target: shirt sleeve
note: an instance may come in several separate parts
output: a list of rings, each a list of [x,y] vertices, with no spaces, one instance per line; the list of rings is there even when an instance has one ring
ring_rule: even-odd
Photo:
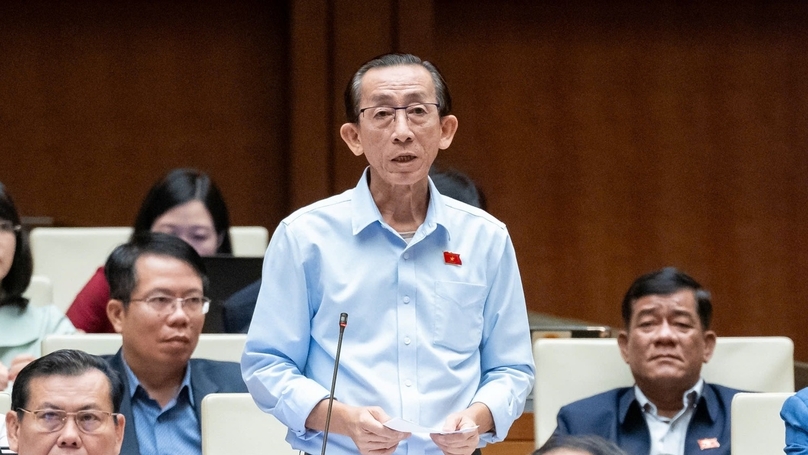
[[[273,279],[263,279],[241,362],[244,381],[258,406],[266,412],[270,412],[300,437],[307,438],[312,437],[318,433],[306,430],[305,421],[316,404],[328,395],[329,391],[303,374],[307,360],[311,336],[310,321],[312,314],[309,303],[303,259],[295,240],[282,222],[272,237],[265,256],[262,276]]]
[[[808,455],[808,408],[803,395],[804,391],[790,397],[785,401],[780,414],[785,424],[785,439],[786,445],[784,450],[786,454],[793,455]]]
[[[481,439],[489,443],[497,442],[504,439],[513,423],[523,412],[527,397],[533,386],[535,371],[527,312],[520,276],[512,243],[509,236],[503,244],[503,250],[485,307],[485,324],[483,338],[481,345],[481,379],[480,386],[473,401],[483,403],[490,409],[495,425],[495,432],[481,435]]]

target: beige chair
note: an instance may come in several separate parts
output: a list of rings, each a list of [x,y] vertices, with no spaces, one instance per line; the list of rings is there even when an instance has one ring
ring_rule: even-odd
[[[4,415],[10,410],[11,406],[11,398],[9,393],[4,392],[0,392],[0,419]]]
[[[23,296],[29,299],[30,304],[34,306],[45,306],[53,303],[53,285],[48,277],[39,275],[33,275],[28,287],[24,293]]]
[[[110,252],[117,246],[127,241],[132,232],[132,227],[38,227],[31,231],[30,239],[34,265],[34,274],[49,278],[53,286],[53,303],[65,312],[81,289],[100,266],[104,264]],[[268,243],[268,230],[260,226],[235,226],[230,228],[230,232],[234,255],[239,256],[263,256]]]
[[[267,228],[260,226],[234,226],[230,228],[230,234],[233,252],[233,256],[248,257],[263,257],[268,246],[269,234]]]
[[[631,386],[634,382],[630,371],[620,355],[616,339],[538,339],[534,344],[534,357],[536,368],[536,381],[533,392],[535,437],[537,447],[544,443],[555,429],[557,413],[563,405],[617,387]],[[702,368],[702,374],[706,381],[750,391],[769,392],[794,392],[793,342],[788,337],[719,337],[712,360]]]
[[[61,349],[78,349],[96,355],[102,355],[115,354],[121,346],[121,336],[117,334],[77,334],[73,335],[49,335],[42,340],[42,355]],[[246,334],[212,334],[202,333],[192,357],[225,361],[240,362],[246,339]]]
[[[786,399],[794,393],[738,393],[733,398],[731,408],[731,442],[733,455],[771,455],[782,454],[785,446],[785,425],[780,416],[780,411]]]
[[[298,450],[293,450],[285,440],[287,427],[271,415],[260,410],[249,393],[214,393],[203,397],[201,415],[202,455],[262,455],[266,454],[279,455],[298,455]]]
[[[102,227],[80,228],[52,227],[38,227],[31,231],[30,240],[34,266],[34,275],[49,277],[53,286],[53,303],[65,312],[76,295],[100,266],[104,264],[108,255],[117,245],[126,242],[132,231],[132,227]]]

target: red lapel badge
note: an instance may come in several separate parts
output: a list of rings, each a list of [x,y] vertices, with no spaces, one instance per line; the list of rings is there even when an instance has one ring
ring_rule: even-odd
[[[458,253],[448,252],[450,251],[444,251],[443,256],[444,254],[444,260],[446,264],[455,265],[462,265],[462,262]]]
[[[702,450],[718,448],[720,447],[720,443],[718,442],[717,438],[704,438],[697,441],[700,448]]]

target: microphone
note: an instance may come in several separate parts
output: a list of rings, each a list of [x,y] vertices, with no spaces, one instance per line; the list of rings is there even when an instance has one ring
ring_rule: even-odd
[[[333,373],[329,398],[326,417],[321,455],[325,455],[329,431],[330,421],[335,389],[335,385],[337,377],[339,362],[344,331],[347,324],[348,313],[341,313],[339,321],[340,331],[338,340]]]

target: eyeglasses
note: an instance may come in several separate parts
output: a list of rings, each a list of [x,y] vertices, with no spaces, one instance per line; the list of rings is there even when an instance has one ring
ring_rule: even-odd
[[[5,232],[9,233],[13,233],[17,232],[21,230],[21,226],[19,225],[15,225],[13,222],[5,220],[1,220],[3,221],[0,221],[0,233]]]
[[[130,302],[135,302],[140,301],[144,302],[160,315],[167,315],[176,311],[176,305],[179,304],[186,314],[190,316],[205,314],[209,311],[210,299],[206,297],[198,296],[187,297],[185,298],[160,295],[156,295],[141,299],[131,299]]]
[[[98,410],[85,410],[74,412],[68,412],[63,410],[49,409],[32,411],[22,408],[17,408],[17,411],[22,411],[34,416],[36,425],[41,432],[53,432],[61,430],[66,425],[67,417],[72,415],[77,426],[82,432],[90,434],[102,429],[108,417],[112,416],[116,417],[121,414]]]
[[[440,105],[437,103],[418,103],[405,106],[376,106],[363,108],[359,110],[360,116],[369,119],[371,125],[376,128],[381,129],[388,127],[395,119],[397,110],[404,110],[408,121],[414,125],[420,126],[426,124],[438,110]],[[363,115],[368,110],[368,116]]]

